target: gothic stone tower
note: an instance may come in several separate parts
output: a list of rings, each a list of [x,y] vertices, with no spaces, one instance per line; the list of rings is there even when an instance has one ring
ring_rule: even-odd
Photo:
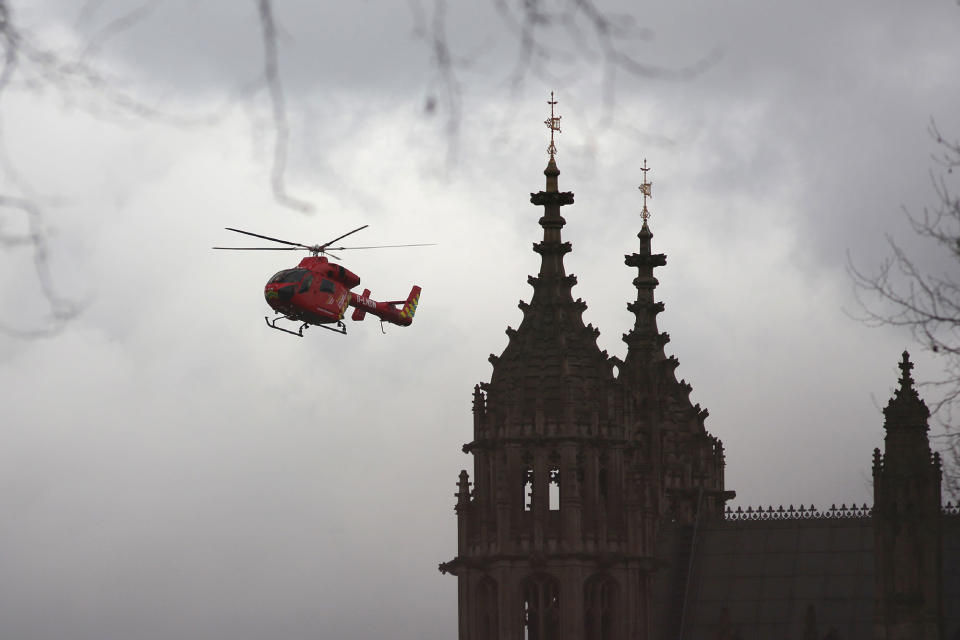
[[[655,302],[653,268],[665,264],[665,256],[650,253],[651,234],[645,219],[640,235],[640,252],[626,257],[627,265],[638,268],[636,301],[627,306],[636,316],[635,326],[624,338],[629,350],[623,361],[601,352],[595,342],[600,331],[582,322],[586,303],[571,296],[576,277],[565,273],[564,258],[572,246],[561,239],[561,207],[574,203],[573,193],[560,191],[552,135],[545,190],[531,195],[531,203],[542,207],[543,240],[532,247],[542,260],[538,276],[527,279],[534,289],[530,303],[520,302],[523,320],[517,329],[507,328],[508,344],[501,355],[489,357],[493,367],[490,382],[477,385],[473,396],[474,436],[462,449],[473,456],[473,487],[467,471],[461,471],[457,491],[458,555],[439,569],[458,576],[459,640],[637,640],[650,638],[652,576],[657,567],[654,548],[660,522],[721,517],[724,498],[722,444],[704,430],[705,411],[689,403],[690,386],[674,377],[677,359],[663,355],[668,336],[657,331],[656,318],[664,304]],[[546,124],[558,132],[559,118],[552,115]]]
[[[874,528],[876,555],[877,619],[875,638],[879,640],[937,640],[941,639],[942,599],[941,464],[939,454],[931,452],[927,433],[929,410],[914,388],[910,371],[913,366],[905,350],[902,358],[900,385],[884,410],[886,434],[884,452],[874,451]]]

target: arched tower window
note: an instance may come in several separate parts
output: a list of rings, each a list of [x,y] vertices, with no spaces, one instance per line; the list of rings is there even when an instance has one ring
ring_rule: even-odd
[[[524,511],[533,511],[534,489],[534,472],[532,468],[528,468],[523,471],[523,499]]]
[[[523,610],[523,621],[524,627],[523,640],[561,640],[560,611],[560,583],[554,578],[544,574],[538,574],[526,578],[522,584]]]
[[[476,601],[476,622],[478,635],[476,637],[482,640],[495,640],[499,639],[498,630],[498,602],[497,583],[487,575],[478,583]]]
[[[560,509],[561,488],[560,479],[560,469],[555,467],[551,469],[549,473],[548,506],[550,511],[556,511]]]
[[[616,581],[608,576],[599,575],[593,577],[586,582],[584,590],[584,640],[617,640],[616,629],[617,617],[618,587]]]
[[[523,491],[522,502],[524,511],[529,512],[533,510],[534,496],[534,462],[532,453],[529,451],[525,451],[522,456],[523,468],[521,480],[523,484]]]

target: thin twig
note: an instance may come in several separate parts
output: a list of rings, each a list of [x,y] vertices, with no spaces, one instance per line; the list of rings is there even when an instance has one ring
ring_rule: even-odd
[[[285,96],[280,79],[277,44],[277,33],[274,20],[271,0],[257,0],[258,12],[261,28],[264,51],[264,77],[271,101],[274,135],[274,148],[271,181],[273,192],[277,201],[284,206],[306,213],[313,212],[313,205],[307,201],[291,196],[286,190],[286,170],[290,133],[286,111]]]

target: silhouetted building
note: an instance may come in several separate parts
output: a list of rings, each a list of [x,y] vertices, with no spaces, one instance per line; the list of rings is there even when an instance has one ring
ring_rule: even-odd
[[[727,640],[804,639],[960,640],[960,519],[954,507],[940,507],[940,457],[931,453],[927,433],[928,410],[914,388],[907,354],[902,355],[900,387],[885,410],[885,453],[874,452],[875,507],[725,510],[734,493],[725,489],[723,446],[703,425],[708,412],[689,401],[691,385],[675,377],[678,359],[664,354],[669,335],[658,330],[656,318],[665,306],[655,300],[654,268],[667,264],[664,254],[652,254],[646,200],[651,184],[645,180],[639,252],[626,256],[626,265],[637,269],[633,328],[622,338],[629,348],[623,361],[598,350],[599,331],[581,320],[587,304],[570,293],[577,278],[566,274],[563,259],[572,246],[561,239],[562,207],[573,203],[573,193],[560,191],[552,137],[544,190],[530,195],[532,203],[542,207],[543,240],[532,247],[542,258],[530,303],[520,302],[523,319],[517,329],[507,327],[508,343],[500,357],[491,354],[492,378],[473,389],[474,434],[463,450],[473,456],[473,476],[460,472],[456,506],[458,525],[457,556],[439,568],[458,577],[459,640]],[[559,131],[559,119],[552,114],[547,126]]]
[[[671,523],[661,523],[659,557],[665,562],[655,590],[655,638],[726,639],[766,638],[897,640],[919,639],[958,640],[960,632],[960,514],[955,506],[940,507],[940,456],[931,452],[927,435],[928,410],[913,387],[908,356],[904,351],[899,387],[885,409],[885,453],[874,452],[874,506],[809,507],[726,511],[724,518],[700,522],[688,552],[685,540],[678,542]],[[673,614],[681,591],[680,617]]]

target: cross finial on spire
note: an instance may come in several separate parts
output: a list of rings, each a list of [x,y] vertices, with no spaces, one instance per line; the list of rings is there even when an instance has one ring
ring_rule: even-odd
[[[551,131],[550,144],[547,150],[551,158],[553,158],[557,152],[554,139],[554,132],[561,132],[560,125],[561,116],[556,116],[554,113],[554,107],[557,103],[554,98],[554,92],[551,92],[551,100],[547,102],[551,107],[551,114],[549,118],[543,122],[546,124]]]
[[[647,198],[652,196],[651,188],[653,184],[647,180],[647,172],[650,170],[647,166],[647,161],[645,157],[644,161],[644,165],[641,169],[644,175],[643,182],[639,188],[644,195],[643,208],[641,214],[644,223],[645,225],[651,214],[647,207]]]

